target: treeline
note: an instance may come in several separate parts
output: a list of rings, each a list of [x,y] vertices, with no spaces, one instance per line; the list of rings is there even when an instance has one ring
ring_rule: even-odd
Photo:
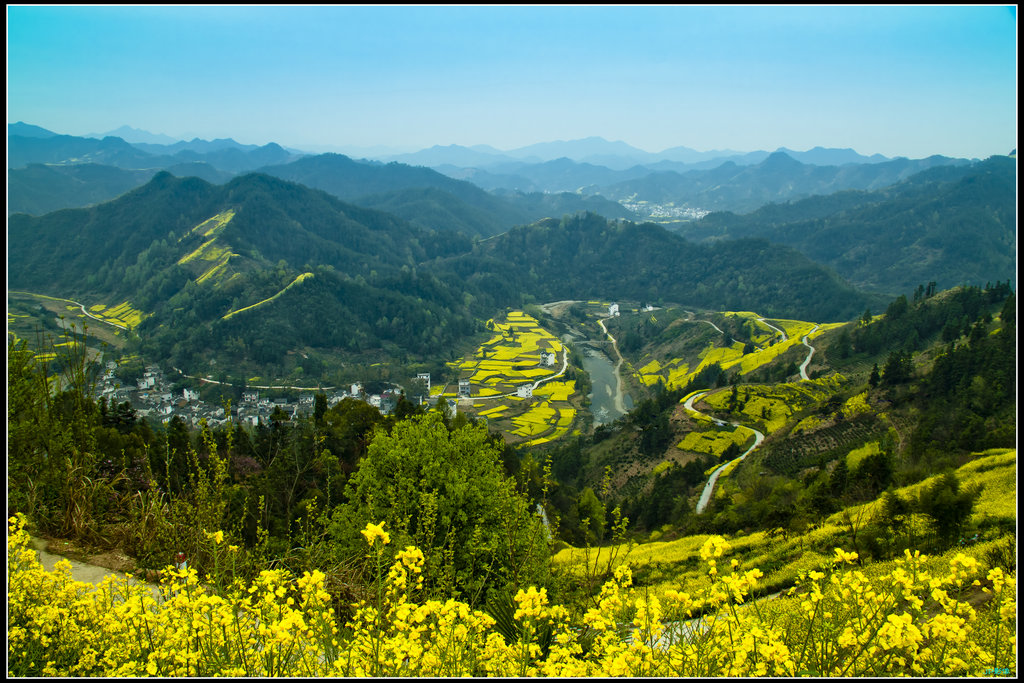
[[[882,318],[873,322],[870,310],[864,312],[860,325],[848,333],[844,331],[829,350],[841,359],[846,358],[853,353],[876,355],[884,350],[919,351],[932,341],[941,332],[942,341],[948,343],[970,333],[972,326],[982,326],[991,323],[991,316],[985,319],[984,312],[993,304],[1005,300],[1011,293],[1010,282],[985,285],[985,289],[971,286],[957,288],[943,292],[936,299],[936,282],[918,286],[911,302],[902,294],[888,305]]]

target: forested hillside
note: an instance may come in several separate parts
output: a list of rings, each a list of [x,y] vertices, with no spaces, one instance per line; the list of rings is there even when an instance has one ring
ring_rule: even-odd
[[[712,308],[755,304],[771,314],[839,319],[853,315],[870,302],[827,271],[785,248],[757,241],[694,245],[652,224],[614,223],[592,214],[542,222],[475,244],[459,233],[427,232],[390,214],[346,204],[326,193],[261,174],[244,175],[221,186],[160,172],[152,181],[114,201],[88,209],[60,211],[39,218],[16,214],[9,221],[10,288],[106,305],[128,299],[142,318],[132,342],[146,356],[169,360],[175,367],[202,368],[218,357],[226,367],[272,367],[280,374],[288,352],[314,354],[302,374],[319,378],[339,361],[333,351],[426,357],[468,340],[494,310],[545,297],[630,296],[654,301],[669,300]]]
[[[652,223],[613,222],[591,213],[525,226],[475,245],[472,254],[450,259],[445,265],[484,291],[517,290],[548,301],[597,297],[625,298],[653,302],[669,301],[704,308],[761,310],[770,315],[838,320],[853,316],[872,301],[834,275],[791,250],[774,246],[762,240],[740,240],[708,244],[688,242]]]
[[[1016,161],[1008,157],[994,157],[971,166],[944,166],[917,174],[898,184],[882,190],[831,194],[783,204],[770,204],[744,216],[721,212],[679,227],[691,239],[733,239],[756,236],[793,247],[811,259],[829,266],[854,285],[895,296],[923,282],[934,281],[942,289],[962,284],[982,286],[987,282],[1011,278],[1016,270]]]

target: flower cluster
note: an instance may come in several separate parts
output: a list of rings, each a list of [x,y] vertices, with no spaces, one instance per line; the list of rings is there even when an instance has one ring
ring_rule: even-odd
[[[954,556],[947,572],[925,571],[925,557],[909,552],[884,576],[871,578],[853,565],[857,555],[837,549],[832,565],[803,576],[789,598],[752,600],[762,573],[755,567],[743,570],[736,561],[722,562],[731,550],[724,538],[711,537],[701,550],[708,579],[688,592],[672,589],[659,598],[633,589],[630,567],[619,565],[602,589],[595,606],[574,622],[565,607],[551,604],[545,588],[525,587],[514,596],[516,636],[501,635],[492,617],[456,600],[416,600],[422,582],[423,554],[413,546],[399,552],[388,568],[378,566],[377,591],[355,606],[354,616],[344,624],[335,615],[322,571],[294,577],[282,570],[265,570],[249,585],[202,582],[192,569],[166,571],[157,596],[145,584],[109,578],[97,588],[71,580],[67,562],[46,573],[29,548],[23,518],[10,519],[8,543],[8,674],[56,676],[431,676],[670,676],[703,677],[794,676],[981,675],[986,669],[1016,673],[1015,575],[994,567],[987,572],[972,557]],[[379,561],[389,538],[380,525],[368,525],[363,534]],[[968,590],[988,601],[973,607],[964,599]],[[224,541],[217,531],[209,536],[217,546]]]

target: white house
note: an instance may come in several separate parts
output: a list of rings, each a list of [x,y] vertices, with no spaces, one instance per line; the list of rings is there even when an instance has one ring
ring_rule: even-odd
[[[549,367],[554,365],[556,361],[556,355],[554,352],[550,352],[542,351],[540,354],[540,365],[545,367]]]
[[[471,383],[470,379],[459,379],[459,388],[458,393],[459,397],[471,397]]]
[[[423,381],[425,385],[427,393],[429,394],[431,383],[431,378],[430,373],[418,373],[415,378]]]
[[[609,306],[609,311],[608,313],[610,317],[617,317],[620,315],[619,306],[617,303],[614,303]]]
[[[187,388],[183,388],[183,398],[187,401],[195,401],[199,399],[199,392],[195,390]]]
[[[532,397],[533,393],[533,384],[525,384],[517,387],[517,396],[524,398],[528,398]]]

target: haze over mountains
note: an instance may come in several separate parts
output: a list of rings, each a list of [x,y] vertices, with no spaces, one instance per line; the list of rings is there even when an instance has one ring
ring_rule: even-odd
[[[233,140],[152,142],[160,137],[127,128],[117,130],[139,141],[68,136],[19,122],[8,126],[9,283],[15,288],[109,304],[128,299],[149,317],[143,324],[153,351],[197,363],[227,357],[268,363],[298,349],[432,353],[473,332],[494,310],[540,299],[622,297],[819,320],[843,320],[927,281],[943,287],[1009,279],[1015,275],[1016,160],[998,156],[982,162],[936,156],[917,160],[864,157],[849,149],[710,154],[679,147],[656,154],[597,138],[540,144],[504,152],[486,147],[438,147],[386,161],[356,160],[341,154],[305,154],[276,145],[242,145]],[[252,309],[243,325],[234,313]]]
[[[493,234],[496,228],[457,215],[473,211],[462,206],[454,213],[438,209],[434,201],[379,196],[414,186],[452,193],[475,209],[492,202],[462,185],[453,184],[437,174],[428,179],[422,170],[414,172],[405,167],[428,167],[450,178],[469,181],[477,188],[517,198],[516,193],[571,193],[629,204],[629,210],[594,201],[573,207],[568,199],[540,201],[552,212],[590,209],[614,217],[658,215],[653,205],[700,211],[752,211],[768,201],[781,201],[849,189],[873,189],[886,186],[933,166],[970,163],[938,156],[915,160],[863,156],[852,150],[815,148],[803,153],[782,149],[772,152],[697,151],[679,146],[656,154],[599,138],[543,143],[504,152],[490,147],[437,146],[411,154],[380,157],[395,178],[384,181],[389,172],[364,170],[379,177],[373,187],[340,189],[341,174],[347,184],[353,173],[341,170],[343,155],[325,155],[322,163],[309,162],[310,155],[275,145],[242,145],[230,139],[178,141],[168,144],[128,141],[111,135],[98,139],[59,135],[36,126],[20,123],[8,125],[8,167],[17,187],[9,197],[8,212],[39,213],[82,205],[84,196],[99,200],[113,197],[127,189],[128,176],[107,180],[109,188],[65,193],[39,190],[44,175],[37,169],[34,175],[22,170],[33,164],[65,166],[90,163],[130,170],[167,170],[177,175],[196,175],[212,182],[223,182],[231,174],[259,170],[319,187],[349,201],[373,195],[370,205],[389,208],[412,217],[417,206],[420,225],[437,228],[446,223],[481,235]],[[136,140],[166,139],[124,126],[117,130]],[[500,211],[518,221],[539,217],[505,208]],[[316,170],[284,166],[301,159]],[[434,220],[421,217],[435,213]]]

